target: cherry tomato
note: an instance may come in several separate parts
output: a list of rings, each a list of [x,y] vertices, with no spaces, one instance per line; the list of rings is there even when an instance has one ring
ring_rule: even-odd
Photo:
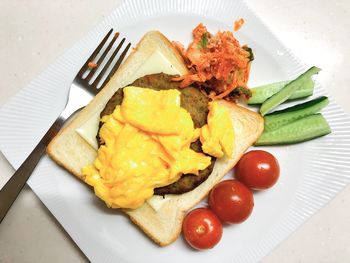
[[[243,156],[237,164],[235,168],[235,177],[247,186],[252,189],[259,190],[267,189],[273,186],[277,181],[279,177],[280,171],[279,165],[277,159],[271,154],[265,151],[261,150],[255,150],[247,153],[243,155]]]
[[[222,224],[218,218],[210,209],[206,208],[197,208],[188,213],[183,222],[183,233],[186,240],[193,248],[200,250],[208,249],[214,247],[220,240],[222,236]]]
[[[240,182],[236,180],[227,180],[219,183],[211,190],[209,197],[209,206],[222,222],[229,223],[240,223],[244,221],[248,218],[252,211],[254,204],[253,195],[250,189]]]

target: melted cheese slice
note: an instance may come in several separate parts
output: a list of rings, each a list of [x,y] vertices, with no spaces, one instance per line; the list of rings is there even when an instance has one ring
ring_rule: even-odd
[[[162,72],[171,75],[180,74],[180,71],[173,66],[169,61],[160,51],[156,50],[150,56],[139,68],[134,75],[130,83],[137,79],[146,75],[160,73]],[[96,137],[98,130],[100,118],[100,113],[103,109],[99,109],[80,127],[76,129],[76,132],[90,145],[97,150],[98,148]],[[166,197],[164,198],[156,195],[146,201],[157,212],[165,203],[171,199]]]
[[[97,111],[80,127],[76,129],[76,132],[88,143],[97,151],[98,147],[96,136],[97,135],[100,119],[100,111]]]

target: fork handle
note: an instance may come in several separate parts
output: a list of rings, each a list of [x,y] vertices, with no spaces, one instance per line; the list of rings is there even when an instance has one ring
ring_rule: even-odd
[[[58,132],[62,126],[64,122],[64,118],[60,116],[56,120],[50,128],[31,153],[5,185],[0,191],[0,224],[14,202],[39,161],[44,153],[47,146],[52,139]]]

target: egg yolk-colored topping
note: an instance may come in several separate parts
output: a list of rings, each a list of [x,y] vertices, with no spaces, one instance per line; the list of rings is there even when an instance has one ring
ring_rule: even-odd
[[[200,133],[200,140],[202,144],[202,150],[206,153],[212,156],[219,158],[223,157],[225,153],[229,157],[231,157],[233,152],[234,135],[234,131],[232,122],[229,113],[223,105],[219,105],[217,101],[213,101],[208,104],[209,109],[209,113],[207,119],[207,124],[202,127]]]
[[[97,157],[93,164],[85,166],[82,170],[85,182],[94,187],[95,194],[110,207],[117,208],[129,208],[134,209],[140,206],[153,195],[154,188],[165,186],[177,181],[182,174],[190,173],[196,174],[210,165],[211,157],[196,152],[190,149],[190,144],[201,136],[208,141],[208,137],[203,137],[200,129],[195,129],[191,116],[184,108],[180,107],[180,92],[176,90],[166,90],[156,91],[149,89],[130,86],[124,89],[124,98],[122,104],[116,107],[113,113],[102,118],[103,125],[100,130],[100,137],[106,142],[98,150]],[[217,119],[213,118],[215,127],[222,127],[215,123]],[[208,122],[208,131],[212,127]],[[209,139],[211,147],[215,146]],[[222,133],[213,133],[218,136]]]

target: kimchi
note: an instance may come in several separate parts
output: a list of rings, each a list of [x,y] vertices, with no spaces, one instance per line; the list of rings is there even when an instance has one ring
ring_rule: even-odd
[[[235,100],[240,97],[249,98],[251,93],[247,86],[249,75],[251,62],[253,58],[252,50],[247,46],[241,46],[239,42],[230,31],[220,31],[214,35],[208,32],[207,28],[201,23],[193,30],[193,40],[186,49],[178,42],[174,42],[175,47],[178,49],[184,58],[189,70],[188,74],[173,79],[176,81],[181,81],[180,87],[186,87],[194,84],[204,91],[212,100],[220,99]]]

